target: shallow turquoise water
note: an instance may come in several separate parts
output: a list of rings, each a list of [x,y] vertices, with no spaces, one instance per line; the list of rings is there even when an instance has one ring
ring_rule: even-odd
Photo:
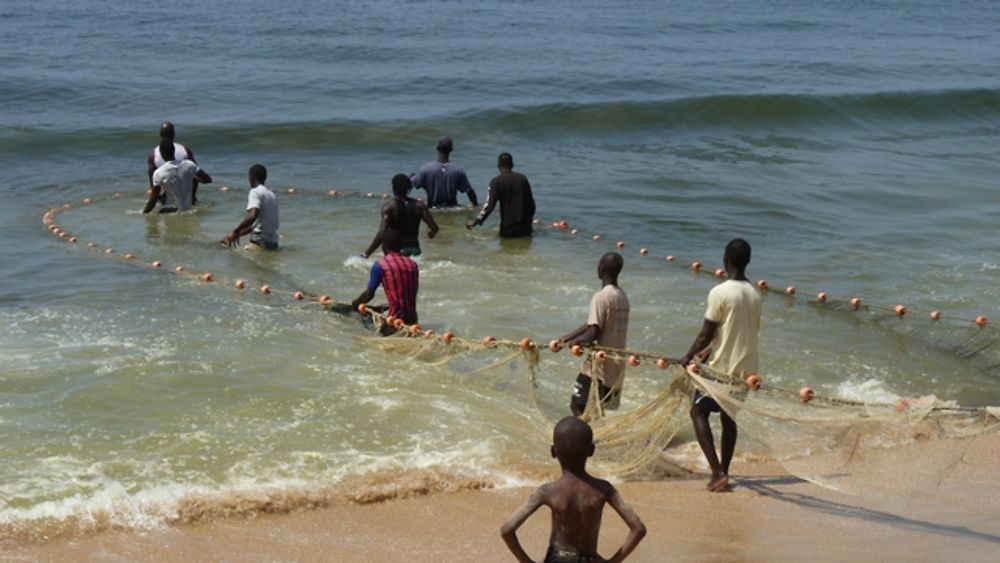
[[[393,173],[411,171],[432,158],[435,139],[444,133],[455,137],[457,160],[482,195],[499,151],[510,151],[533,183],[544,222],[566,219],[584,235],[544,230],[529,245],[499,245],[494,225],[468,233],[463,212],[439,215],[443,233],[423,247],[420,311],[425,326],[467,335],[546,341],[582,323],[596,281],[595,261],[619,239],[628,242],[622,283],[633,303],[629,347],[677,357],[695,336],[711,279],[663,262],[668,253],[716,268],[725,242],[742,235],[755,246],[750,276],[800,288],[800,299],[768,295],[762,336],[763,370],[774,383],[868,401],[932,393],[970,406],[1000,403],[994,344],[970,323],[980,313],[998,320],[996,155],[1000,150],[1000,19],[989,2],[856,4],[766,2],[756,6],[636,2],[607,11],[606,4],[372,2],[332,11],[311,3],[179,3],[190,25],[168,25],[142,7],[100,2],[14,2],[0,6],[0,147],[4,162],[4,268],[0,276],[0,429],[0,521],[30,528],[44,517],[76,521],[108,514],[126,525],[144,526],[172,520],[182,499],[335,487],[346,479],[427,472],[448,480],[516,482],[547,455],[544,424],[533,415],[523,364],[474,374],[489,354],[441,367],[372,349],[356,321],[322,313],[281,293],[301,289],[347,301],[362,290],[368,266],[356,258],[375,229],[378,201],[355,195],[330,199],[326,191],[383,193]],[[142,218],[145,157],[161,120],[170,119],[217,183],[206,187],[195,216]],[[214,188],[243,186],[247,167],[259,160],[271,170],[269,185],[299,190],[280,194],[283,250],[275,255],[247,256],[215,244],[240,219],[245,193]],[[545,354],[537,394],[547,417],[560,417],[577,360]],[[914,312],[904,319],[811,306],[808,297],[820,290],[890,307],[903,302]],[[268,298],[136,265],[153,260],[281,290]],[[76,205],[57,220],[75,235],[118,251],[115,257],[60,241],[43,230],[41,214],[65,203]],[[654,397],[664,379],[653,369],[629,374],[626,408]],[[932,326],[924,315],[934,308],[962,321]]]

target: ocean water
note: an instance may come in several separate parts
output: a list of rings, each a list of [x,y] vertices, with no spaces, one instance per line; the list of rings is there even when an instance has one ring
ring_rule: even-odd
[[[474,232],[462,227],[471,210],[440,212],[441,235],[422,244],[420,314],[423,326],[464,336],[548,341],[584,322],[600,255],[625,240],[623,286],[632,301],[629,347],[675,358],[684,352],[698,330],[711,279],[683,267],[693,259],[718,268],[726,241],[741,235],[754,246],[749,276],[799,288],[795,297],[766,296],[761,370],[769,382],[790,388],[811,384],[820,394],[869,401],[933,394],[967,406],[1000,405],[995,329],[974,327],[977,314],[1000,320],[996,226],[1000,217],[1000,12],[988,1],[814,2],[437,2],[374,1],[333,6],[317,2],[174,2],[168,15],[159,7],[87,0],[72,3],[10,0],[0,5],[0,153],[4,168],[0,294],[0,529],[14,542],[63,530],[152,527],[237,513],[322,504],[332,498],[368,501],[419,491],[528,482],[547,466],[547,426],[531,405],[534,396],[549,421],[562,416],[579,360],[545,353],[533,391],[523,361],[479,371],[499,355],[488,351],[442,365],[379,349],[356,321],[289,298],[296,289],[348,301],[363,290],[369,264],[357,257],[371,239],[390,177],[432,160],[439,135],[455,138],[454,160],[465,168],[482,198],[499,152],[509,151],[534,186],[542,227],[532,241],[502,245],[495,237],[496,217]],[[201,189],[199,211],[179,217],[144,217],[145,161],[162,120],[170,120],[216,182]],[[248,166],[265,163],[281,206],[282,251],[260,256],[221,248],[216,242],[242,218]],[[633,408],[656,396],[666,378],[646,367],[629,371],[623,409]],[[815,304],[817,291],[890,308],[901,302],[911,310],[902,320],[880,309],[855,311]],[[47,233],[41,218],[51,208],[78,244]],[[220,279],[211,285],[171,272],[176,265]],[[578,234],[543,227],[564,219]],[[932,309],[949,317],[937,324],[926,318]]]

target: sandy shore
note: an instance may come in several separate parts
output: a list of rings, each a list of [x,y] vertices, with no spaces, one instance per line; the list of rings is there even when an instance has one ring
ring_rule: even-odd
[[[650,533],[630,560],[639,562],[702,561],[996,561],[1000,550],[1000,493],[995,485],[995,468],[1000,466],[1000,437],[992,436],[975,440],[962,462],[949,473],[948,481],[926,495],[863,498],[834,492],[792,477],[770,463],[744,464],[732,492],[716,494],[704,492],[705,477],[677,480],[620,484],[620,490],[646,523]],[[447,493],[369,505],[340,505],[318,510],[221,521],[149,532],[113,532],[8,549],[0,559],[17,561],[512,561],[499,536],[499,526],[531,492],[528,488]],[[520,535],[530,554],[539,558],[543,555],[548,533],[548,513],[542,509],[522,529]],[[609,508],[601,538],[601,553],[612,554],[627,530]]]

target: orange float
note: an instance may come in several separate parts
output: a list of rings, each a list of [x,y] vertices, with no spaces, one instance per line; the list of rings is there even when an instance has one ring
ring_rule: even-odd
[[[293,297],[294,299],[300,301],[304,299],[304,295],[302,291],[298,291],[294,292]]]
[[[619,241],[616,243],[616,247],[619,249],[624,249],[626,245],[624,241]]]
[[[127,260],[131,260],[135,258],[135,256],[134,255],[130,253],[127,253],[123,255],[123,258]]]
[[[339,193],[335,190],[331,190],[327,192],[330,197],[336,197],[338,194]]]
[[[83,200],[83,204],[90,204],[92,203],[92,199],[90,198],[86,198]]]
[[[856,310],[859,309],[862,304],[862,300],[858,297],[855,297],[851,299],[850,304],[852,308]]]
[[[700,262],[696,261],[691,264],[691,269],[696,271],[700,271],[703,267],[703,266]]]
[[[94,249],[98,248],[98,244],[93,242],[89,243],[87,243],[87,247],[90,248]]]
[[[222,186],[218,189],[222,192],[226,192],[230,191],[230,188],[227,186]]]
[[[209,273],[204,273],[201,277],[202,281],[207,282],[211,282],[215,279],[213,274]]]
[[[524,337],[520,342],[520,347],[525,350],[529,350],[533,347],[533,343],[531,339],[527,337]]]
[[[600,241],[602,239],[601,235],[598,235],[596,234],[592,236],[592,240],[596,241]]]
[[[552,352],[559,352],[563,347],[563,342],[557,339],[554,339],[549,342],[548,347]]]
[[[642,248],[639,250],[639,254],[644,256],[648,254],[648,249],[646,248]]]
[[[455,334],[451,331],[446,331],[442,336],[442,340],[446,345],[450,345],[455,336]]]
[[[607,358],[607,353],[603,350],[598,350],[598,351],[594,353],[594,359],[599,363],[603,363]]]
[[[628,359],[628,362],[630,366],[637,367],[639,366],[641,362],[639,358],[635,355],[631,355]]]
[[[571,348],[571,353],[575,356],[582,356],[584,352],[584,350],[582,346],[578,344],[574,344]]]
[[[246,285],[245,281],[241,279],[237,280],[236,280],[234,284],[236,288],[241,290],[245,289]]]
[[[895,409],[899,412],[905,412],[908,408],[908,400],[901,398],[896,401],[895,405]]]
[[[286,190],[288,194],[295,194],[297,190],[294,188],[289,188]]]
[[[800,400],[804,403],[808,403],[813,398],[815,394],[814,390],[809,387],[804,387],[799,390],[799,394]]]
[[[76,237],[70,237],[69,242],[73,243],[77,243],[78,242],[78,238]]]
[[[493,347],[496,343],[496,338],[491,336],[487,336],[482,339],[482,344],[487,347]]]
[[[263,294],[270,294],[271,292],[271,288],[270,286],[265,284],[266,285],[261,286],[260,291]]]
[[[975,318],[975,323],[978,327],[983,328],[988,324],[988,317],[984,315],[980,315]]]
[[[828,294],[825,292],[821,292],[817,294],[817,298],[819,302],[823,303],[827,302],[828,298]]]
[[[796,293],[796,287],[794,286],[789,286],[785,288],[785,293],[790,296],[794,296]]]
[[[579,233],[579,229],[572,229],[571,232],[572,235],[578,235]]]
[[[669,365],[669,361],[664,358],[660,358],[656,360],[656,364],[658,368],[662,369],[666,369]]]
[[[106,254],[112,254],[116,251],[112,248],[107,248],[105,251]]]
[[[330,296],[326,295],[321,295],[318,300],[321,304],[326,304],[332,302],[332,298]]]
[[[357,311],[362,314],[366,314],[368,311],[368,307],[366,303],[360,303],[357,308]]]
[[[940,311],[936,310],[932,311],[929,315],[932,320],[936,321],[941,319],[942,315]]]
[[[755,391],[760,389],[762,385],[762,378],[758,375],[754,374],[748,376],[745,381],[746,384],[750,389]]]
[[[182,266],[178,266],[174,268],[176,272],[182,272],[186,269]]]
[[[715,270],[714,274],[716,278],[723,278],[725,275],[725,271],[720,268]]]
[[[435,332],[431,329],[427,329],[424,333],[424,337],[430,339],[434,337],[435,336]]]
[[[162,266],[162,262],[160,261],[155,261],[151,263],[151,266],[154,268],[159,268]]]
[[[421,334],[422,332],[422,327],[418,324],[420,323],[416,323],[407,327],[410,334],[415,336]]]
[[[907,311],[907,307],[906,306],[901,304],[897,304],[894,308],[895,314],[901,317],[905,315]]]
[[[676,257],[673,255],[667,255],[664,259],[668,262],[672,262],[676,261]]]
[[[766,290],[770,287],[768,283],[765,279],[761,279],[757,281],[757,287],[762,290]]]

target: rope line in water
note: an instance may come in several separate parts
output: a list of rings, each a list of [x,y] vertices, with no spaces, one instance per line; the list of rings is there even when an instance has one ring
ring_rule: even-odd
[[[447,346],[457,343],[468,349],[478,346],[485,348],[518,349],[536,358],[543,348],[557,354],[566,344],[553,339],[546,345],[539,345],[529,336],[518,341],[498,339],[492,336],[485,336],[478,340],[459,338],[451,330],[438,335],[432,330],[425,330],[418,324],[407,326],[402,320],[383,315],[362,304],[357,313],[371,315],[378,332],[385,326],[392,328],[396,337],[421,338]],[[573,345],[569,351],[578,358],[588,352],[594,362],[603,362],[609,358],[625,362],[632,367],[639,367],[645,359],[663,370],[678,364],[678,359],[643,351],[618,349],[596,345],[587,346]],[[120,253],[111,247],[102,247],[107,256],[118,256],[127,261],[206,283],[232,287],[241,292],[250,289],[247,280],[218,278],[210,272],[194,273],[184,265],[169,266],[158,260],[144,262],[132,253]],[[798,398],[804,403],[885,408],[892,408],[902,412],[908,409],[908,399],[900,399],[894,404],[865,402],[839,398],[818,396],[811,387],[803,387],[798,391],[767,385],[766,390]],[[84,199],[77,205],[69,203],[48,209],[42,216],[42,223],[52,235],[71,244],[78,244],[81,240],[55,222],[60,214],[78,207],[124,198],[120,191],[110,195]],[[349,304],[335,301],[327,294],[316,295],[300,289],[290,290],[263,284],[255,289],[261,294],[287,296],[297,301],[315,303],[328,310],[350,311]],[[855,311],[866,309],[892,313],[902,319],[912,311],[905,305],[888,306],[864,303],[860,297],[837,299],[820,290],[814,302],[828,306],[846,305]],[[731,375],[713,371],[705,363],[693,362],[685,373],[690,377],[692,370],[698,376],[729,385],[746,385],[752,392],[761,389],[764,381],[757,375],[751,375],[742,381]],[[391,194],[330,190],[325,194],[332,198],[357,197],[369,199],[389,199]],[[765,279],[759,279],[755,285],[762,291],[784,294],[790,298],[797,298],[800,290],[793,284],[782,289],[774,287]],[[682,266],[699,275],[710,274],[702,262],[692,261],[686,265],[674,255],[665,255],[665,262],[672,266]],[[567,231],[574,236],[587,236],[578,229],[570,230],[568,220],[546,223],[546,228],[557,231]],[[937,406],[930,410],[938,412],[985,412],[988,408]],[[968,323],[968,318],[946,315],[934,309],[927,316],[934,321],[947,320]],[[993,330],[986,315],[980,315],[971,321],[982,330]],[[275,190],[290,195],[312,192],[293,187]],[[710,273],[719,280],[727,277],[724,270],[716,269]],[[86,248],[101,250],[102,244],[88,241]],[[220,192],[239,192],[244,190],[222,186]],[[650,250],[644,247],[637,252],[642,256],[649,256]],[[627,244],[620,240],[614,246],[623,251]],[[589,237],[596,242],[603,239],[602,234],[594,234]],[[544,222],[540,219],[534,219],[536,226]]]

